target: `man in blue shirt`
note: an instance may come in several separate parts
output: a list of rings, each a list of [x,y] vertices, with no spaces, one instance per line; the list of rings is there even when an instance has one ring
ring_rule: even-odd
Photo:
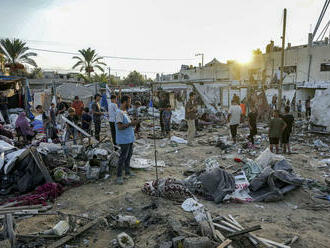
[[[140,122],[133,120],[131,120],[126,111],[130,108],[131,102],[131,98],[128,96],[123,96],[121,99],[121,104],[120,108],[117,112],[116,119],[115,118],[116,124],[116,142],[120,147],[120,155],[118,163],[117,172],[117,184],[123,184],[122,171],[125,170],[125,176],[135,176],[130,171],[130,162],[133,152],[133,144],[135,140],[134,131],[133,127],[137,125]]]

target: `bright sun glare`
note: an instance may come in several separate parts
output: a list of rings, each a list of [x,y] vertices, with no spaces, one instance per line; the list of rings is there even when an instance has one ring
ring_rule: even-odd
[[[252,55],[250,54],[243,54],[239,56],[235,59],[241,64],[249,64],[247,63],[251,62],[252,58]]]

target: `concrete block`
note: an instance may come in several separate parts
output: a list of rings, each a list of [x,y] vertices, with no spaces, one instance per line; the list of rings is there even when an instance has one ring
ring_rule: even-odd
[[[184,244],[183,247],[186,248],[208,248],[213,247],[213,246],[209,238],[207,237],[202,237],[200,238],[187,238],[184,240]]]

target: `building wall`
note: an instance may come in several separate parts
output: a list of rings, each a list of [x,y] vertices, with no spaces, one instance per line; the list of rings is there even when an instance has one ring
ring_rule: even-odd
[[[296,73],[289,73],[284,80],[285,83],[291,83],[308,81],[309,54],[312,56],[309,81],[315,82],[324,81],[330,82],[330,71],[321,71],[321,63],[330,63],[330,45],[324,45],[316,45],[312,47],[308,47],[307,45],[298,47],[294,47],[285,50],[285,55],[284,66],[296,66]],[[249,78],[249,70],[256,70],[256,80],[261,80],[261,76],[262,70],[266,69],[266,82],[270,82],[274,75],[274,74],[278,73],[281,65],[281,52],[279,51],[255,56],[253,60],[249,66],[243,69],[243,78],[241,79],[248,80]]]

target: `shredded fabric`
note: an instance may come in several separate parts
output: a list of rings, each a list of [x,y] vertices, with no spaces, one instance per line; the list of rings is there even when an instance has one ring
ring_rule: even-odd
[[[53,201],[58,197],[64,192],[63,188],[60,184],[54,183],[47,183],[43,185],[36,188],[36,189],[32,194],[28,194],[20,196],[13,198],[12,198],[7,202],[17,202],[16,206],[36,205],[41,204],[45,206],[47,205],[47,201]]]

